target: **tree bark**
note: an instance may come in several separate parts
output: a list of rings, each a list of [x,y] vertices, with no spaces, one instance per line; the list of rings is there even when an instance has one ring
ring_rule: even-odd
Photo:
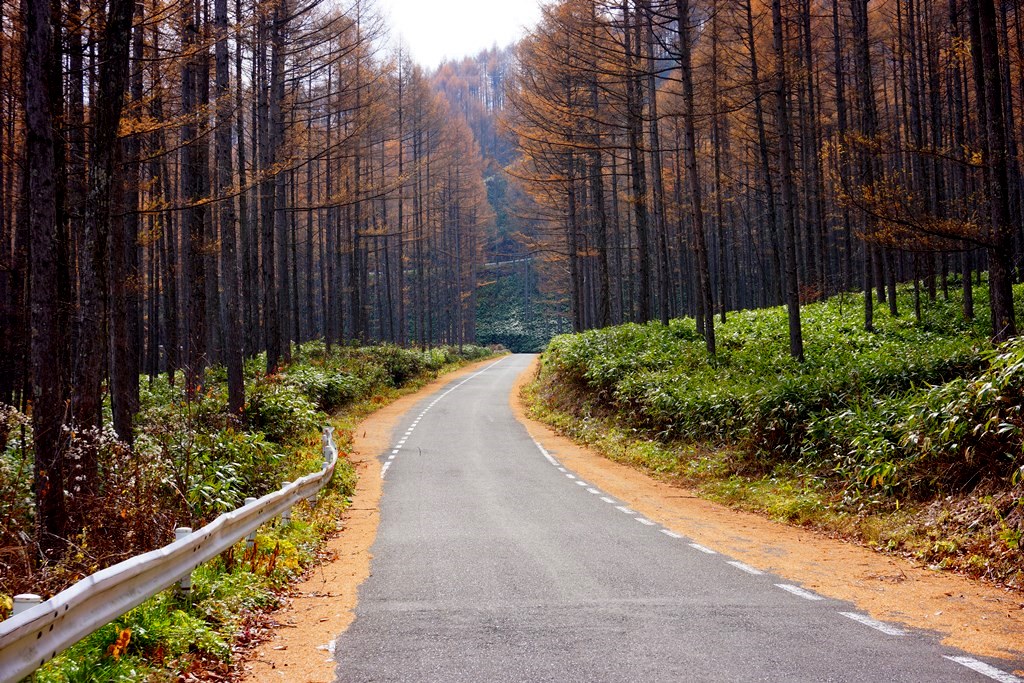
[[[60,79],[60,66],[55,60],[51,3],[47,0],[26,0],[24,87],[26,134],[28,227],[31,237],[30,301],[32,410],[36,523],[36,539],[43,556],[56,561],[65,547],[67,514],[64,494],[67,436],[64,432],[66,374],[57,359],[61,358],[58,301],[52,294],[57,290],[58,264],[55,146],[55,127],[59,107],[52,99],[52,79]]]
[[[789,95],[786,73],[786,54],[783,39],[781,0],[772,0],[773,29],[773,43],[776,59],[776,95],[782,202],[785,261],[785,280],[786,302],[789,326],[790,355],[795,359],[802,362],[804,357],[800,310],[799,287],[796,259],[796,232],[793,197],[792,146],[788,100]]]
[[[230,98],[227,0],[215,0],[214,17],[216,40],[215,52],[216,136],[216,149],[217,169],[215,195],[219,198],[222,275],[222,289],[224,300],[225,321],[224,350],[228,384],[228,405],[231,413],[240,414],[244,408],[243,348],[241,311],[239,299],[236,242],[236,222],[235,199],[231,196],[234,179],[232,156],[232,105]]]
[[[704,324],[700,330],[704,336],[709,356],[714,357],[716,353],[716,342],[714,324],[714,306],[705,231],[701,183],[696,154],[695,112],[692,67],[692,49],[690,43],[690,0],[676,0],[681,92],[683,107],[683,152],[690,197],[690,208],[698,284],[698,292]]]

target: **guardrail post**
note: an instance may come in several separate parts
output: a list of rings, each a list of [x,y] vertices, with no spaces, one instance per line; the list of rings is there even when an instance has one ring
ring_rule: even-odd
[[[336,454],[336,447],[333,438],[334,427],[327,426],[323,428],[323,455],[324,461],[323,466],[325,470],[329,466]]]
[[[12,617],[20,614],[43,602],[41,596],[33,594],[20,594],[13,597],[13,608]]]
[[[253,530],[246,538],[246,547],[250,548],[254,545],[257,531]],[[245,500],[245,505],[249,505],[258,499],[254,497],[246,497]]]
[[[176,589],[179,595],[186,595],[190,594],[192,587],[191,571],[190,571],[179,579]],[[193,529],[189,527],[181,527],[175,529],[175,540],[178,541],[188,536],[192,533]]]
[[[291,523],[291,506],[281,513],[281,525],[287,525]],[[292,482],[286,481],[282,483],[282,488],[287,488]]]

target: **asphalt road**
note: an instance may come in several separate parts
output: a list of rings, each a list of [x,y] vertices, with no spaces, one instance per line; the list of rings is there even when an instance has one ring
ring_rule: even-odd
[[[1006,662],[985,662],[942,646],[934,636],[872,621],[849,604],[825,598],[700,547],[632,511],[562,468],[554,456],[544,453],[512,415],[508,402],[511,386],[533,357],[519,355],[505,358],[470,377],[455,381],[405,415],[383,460],[385,467],[379,534],[373,548],[372,575],[361,587],[355,623],[336,641],[337,681],[992,681],[1017,681]]]

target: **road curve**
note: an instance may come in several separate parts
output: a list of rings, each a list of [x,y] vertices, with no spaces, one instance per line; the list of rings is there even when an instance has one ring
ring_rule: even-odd
[[[511,414],[507,396],[516,378],[532,362],[533,356],[509,356],[423,400],[403,418],[382,461],[384,492],[370,578],[362,585],[354,624],[336,640],[337,681],[987,681],[1018,682],[1003,663],[981,661],[940,645],[931,635],[874,621],[848,604],[827,599],[700,546],[665,529],[561,467],[555,455],[544,453]]]

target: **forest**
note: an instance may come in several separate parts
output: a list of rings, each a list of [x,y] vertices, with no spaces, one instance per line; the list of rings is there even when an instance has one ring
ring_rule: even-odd
[[[107,0],[1,0],[0,5],[0,342],[0,451],[31,457],[31,525],[39,562],[59,561],[88,511],[76,502],[102,491],[106,471],[99,454],[111,438],[133,454],[150,443],[144,414],[155,388],[185,405],[223,399],[223,424],[245,426],[258,414],[260,385],[316,352],[327,366],[334,350],[385,344],[419,350],[491,344],[538,352],[558,333],[690,317],[709,360],[724,357],[719,331],[737,311],[784,306],[788,357],[806,360],[804,307],[839,296],[843,306],[857,297],[863,331],[884,327],[878,312],[926,324],[928,308],[955,299],[965,324],[981,319],[986,337],[1000,344],[1017,336],[1014,292],[1024,254],[1024,21],[1019,4],[1008,0],[552,0],[520,42],[426,70],[412,61],[370,0]],[[391,368],[406,356],[390,350],[373,362]],[[417,356],[416,368],[445,366]]]
[[[415,63],[372,0],[0,0],[0,617],[16,592],[54,593],[91,572],[168,542],[176,525],[197,526],[318,466],[319,428],[338,426],[342,452],[358,418],[443,372],[501,350],[545,352],[532,400],[536,415],[616,458],[695,487],[705,495],[1018,587],[1022,584],[1024,347],[1016,340],[1024,282],[1024,14],[1014,0],[547,0],[519,43],[425,68]],[[351,500],[355,471],[343,460],[331,492],[241,557],[226,554],[197,577],[197,600],[186,609],[168,595],[87,642],[56,666],[164,667],[151,653],[171,653],[173,670],[228,657],[239,619],[307,567]],[[119,663],[106,654],[125,629],[136,633],[139,659]],[[147,646],[138,634],[170,629]]]
[[[968,284],[977,272],[988,273],[994,340],[1007,340],[1017,333],[1010,285],[1020,279],[1022,191],[1020,160],[1024,95],[1024,34],[1019,3],[990,0],[859,0],[623,1],[567,0],[546,5],[542,22],[520,45],[508,89],[507,121],[520,153],[508,171],[523,190],[523,214],[534,218],[533,249],[558,253],[573,328],[579,330],[616,323],[695,317],[710,355],[716,355],[715,317],[725,322],[728,311],[786,304],[792,357],[803,357],[800,306],[835,294],[859,291],[864,295],[864,327],[872,328],[871,292],[898,315],[897,283],[915,282],[913,313],[920,320],[920,300],[948,294],[952,274],[961,276],[964,316],[972,319],[976,307]]]
[[[369,2],[171,2],[4,2],[0,6],[0,330],[0,402],[31,416],[30,434],[5,427],[0,447],[16,436],[34,452],[35,534],[42,558],[58,559],[81,516],[74,492],[98,492],[105,474],[88,442],[108,427],[130,449],[139,435],[140,375],[151,389],[158,376],[192,401],[210,389],[209,370],[216,366],[226,371],[227,411],[241,420],[250,405],[243,365],[257,358],[268,376],[287,366],[304,341],[321,340],[328,345],[462,346],[475,340],[475,285],[492,219],[473,130],[401,47],[390,47],[383,21]]]

